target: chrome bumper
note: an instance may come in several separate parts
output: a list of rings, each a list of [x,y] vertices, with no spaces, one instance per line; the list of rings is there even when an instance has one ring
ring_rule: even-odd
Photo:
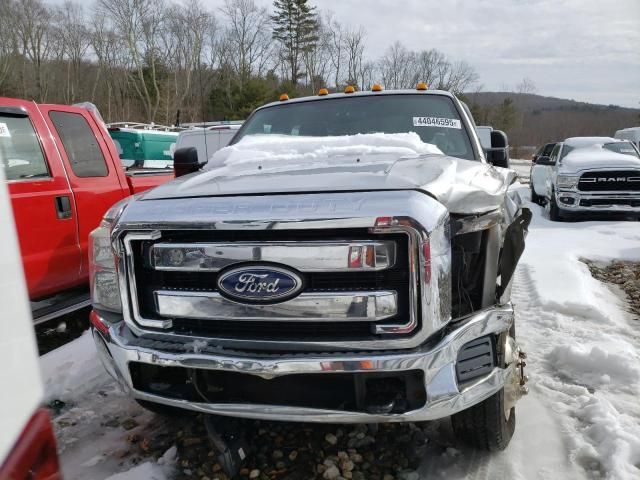
[[[135,398],[205,413],[247,418],[290,421],[337,423],[363,423],[421,421],[438,419],[466,409],[489,397],[506,386],[517,391],[518,377],[516,367],[518,352],[516,344],[509,343],[505,357],[508,364],[505,368],[495,368],[488,374],[463,385],[457,383],[456,362],[458,352],[463,345],[482,336],[503,332],[509,329],[515,317],[511,304],[478,312],[460,321],[437,344],[405,351],[365,353],[291,354],[262,357],[192,351],[178,354],[161,351],[162,342],[160,338],[155,338],[158,348],[143,347],[122,322],[110,326],[108,339],[94,328],[94,339],[104,367]],[[129,362],[141,362],[153,365],[229,371],[253,375],[268,379],[291,374],[328,374],[342,372],[400,372],[410,370],[422,370],[424,374],[427,401],[422,408],[399,414],[371,414],[359,412],[272,405],[192,402],[159,396],[134,389],[128,366]]]
[[[591,193],[583,192],[575,190],[561,190],[556,193],[556,200],[557,204],[562,210],[567,212],[584,213],[636,213],[640,214],[640,206],[623,205],[622,202],[631,200],[640,202],[640,194],[636,193],[632,193],[622,194],[613,192]],[[601,202],[604,201],[611,202],[601,205],[580,206],[581,200],[592,201],[596,200]],[[563,196],[573,199],[573,203],[569,204],[562,201]]]

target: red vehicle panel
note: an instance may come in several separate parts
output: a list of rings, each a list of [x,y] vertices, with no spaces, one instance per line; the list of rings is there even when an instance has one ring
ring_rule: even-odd
[[[150,174],[134,174],[126,176],[127,183],[130,190],[134,194],[153,188],[174,178],[174,173],[171,171],[167,173],[166,172]]]
[[[59,105],[39,105],[33,102],[0,97],[0,168],[5,168],[31,301],[38,300],[76,288],[88,286],[88,235],[97,226],[107,209],[122,198],[152,188],[173,178],[173,172],[148,172],[129,175],[123,169],[115,146],[104,124],[87,108]]]

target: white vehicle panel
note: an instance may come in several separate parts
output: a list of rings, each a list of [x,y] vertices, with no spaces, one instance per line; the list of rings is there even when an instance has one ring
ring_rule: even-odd
[[[0,220],[0,252],[0,305],[2,305],[2,316],[0,322],[0,382],[2,393],[0,399],[0,465],[12,448],[43,397],[43,391],[38,361],[38,356],[23,270],[10,201],[6,187],[4,172],[0,167]]]

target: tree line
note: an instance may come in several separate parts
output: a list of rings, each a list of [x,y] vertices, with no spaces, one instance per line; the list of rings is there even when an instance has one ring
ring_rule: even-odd
[[[368,90],[376,82],[387,88],[413,88],[418,81],[426,81],[431,87],[449,90],[460,94],[478,83],[478,75],[472,65],[451,59],[436,49],[413,51],[398,42],[392,43],[377,59],[366,56],[367,33],[363,27],[343,24],[331,12],[320,11],[306,0],[276,0],[269,10],[252,0],[225,0],[220,9],[208,9],[198,0],[94,0],[88,3],[69,0],[60,5],[49,5],[40,0],[0,0],[0,95],[32,99],[42,102],[70,104],[86,100],[96,104],[106,121],[138,121],[171,124],[186,122],[245,118],[255,107],[275,99],[285,90],[292,96],[316,93],[322,86],[340,92],[347,84]]]

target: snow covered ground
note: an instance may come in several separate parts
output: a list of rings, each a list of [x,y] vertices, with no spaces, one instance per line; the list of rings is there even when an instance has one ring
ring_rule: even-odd
[[[526,249],[515,279],[513,298],[517,311],[517,336],[528,355],[526,372],[530,377],[530,394],[518,404],[516,434],[506,452],[490,455],[456,447],[447,421],[434,422],[426,428],[430,441],[427,453],[419,470],[420,478],[471,479],[640,479],[640,320],[627,312],[624,298],[619,291],[592,278],[582,259],[605,263],[615,259],[640,260],[640,222],[601,222],[555,223],[548,220],[540,206],[529,204],[534,214]],[[170,479],[176,470],[174,442],[179,424],[145,412],[119,391],[96,361],[90,336],[86,335],[40,358],[49,400],[59,399],[67,403],[54,418],[66,479]],[[522,187],[523,196],[528,195],[528,188]]]

